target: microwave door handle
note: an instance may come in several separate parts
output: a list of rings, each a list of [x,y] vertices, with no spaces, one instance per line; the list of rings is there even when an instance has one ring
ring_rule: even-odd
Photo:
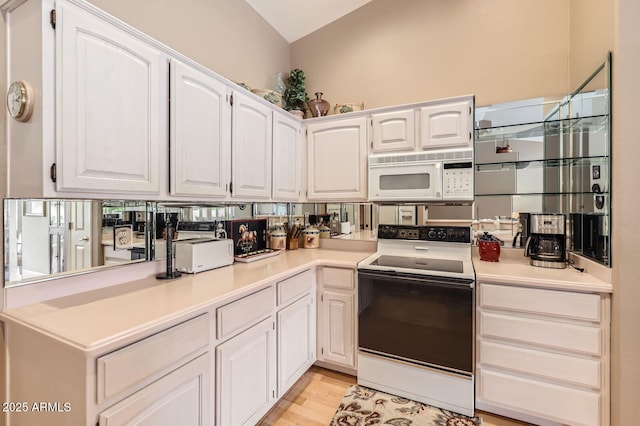
[[[413,248],[417,251],[429,251],[429,248],[428,247],[424,247],[416,246]]]

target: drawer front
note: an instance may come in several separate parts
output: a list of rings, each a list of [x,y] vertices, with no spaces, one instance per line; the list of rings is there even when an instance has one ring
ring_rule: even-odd
[[[354,270],[343,268],[323,267],[321,270],[321,281],[323,286],[347,289],[351,290],[355,288],[355,277]]]
[[[208,347],[210,331],[209,326],[209,314],[204,314],[133,344],[97,359],[97,399],[99,403],[127,389],[137,388],[157,374],[173,365],[186,360],[191,354]]]
[[[217,338],[220,339],[231,335],[238,331],[247,328],[259,320],[269,315],[275,307],[275,291],[273,285],[269,287],[230,303],[217,309]]]
[[[480,305],[483,307],[521,311],[589,321],[601,321],[601,297],[596,294],[579,293],[551,290],[487,284],[480,284]]]
[[[526,343],[599,356],[601,355],[602,340],[600,328],[520,317],[483,312],[480,312],[480,336],[485,337],[491,337]]]
[[[277,283],[277,302],[279,306],[295,300],[300,296],[307,293],[312,289],[314,281],[314,276],[311,270],[307,270]]]
[[[477,397],[479,401],[490,403],[506,408],[555,421],[564,424],[595,426],[600,425],[601,413],[601,397],[599,393],[565,387],[504,374],[485,369],[480,369],[478,377],[478,390]]]
[[[559,354],[506,345],[493,342],[482,341],[479,345],[479,361],[482,367],[488,366],[507,369],[526,374],[534,375],[547,379],[557,380],[599,389],[601,385],[601,362],[595,359],[575,357]]]

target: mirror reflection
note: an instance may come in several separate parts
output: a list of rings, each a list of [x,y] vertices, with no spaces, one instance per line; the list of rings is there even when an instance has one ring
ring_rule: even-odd
[[[5,285],[10,286],[58,275],[86,271],[94,268],[143,261],[151,257],[146,238],[146,230],[152,227],[152,203],[124,201],[17,199],[7,199],[4,204],[5,266]]]
[[[481,231],[487,223],[488,229],[508,240],[514,230],[524,233],[527,229],[519,229],[517,219],[532,213],[561,213],[566,215],[567,248],[608,266],[611,266],[610,229],[611,160],[610,119],[610,54],[606,59],[580,87],[570,94],[554,100],[540,98],[476,108],[475,167],[475,206],[474,217]]]

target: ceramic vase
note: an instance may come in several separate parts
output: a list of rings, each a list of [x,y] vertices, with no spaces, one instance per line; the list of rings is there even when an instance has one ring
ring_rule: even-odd
[[[315,92],[316,99],[308,101],[308,104],[313,117],[327,116],[330,107],[330,103],[322,98],[323,92]]]

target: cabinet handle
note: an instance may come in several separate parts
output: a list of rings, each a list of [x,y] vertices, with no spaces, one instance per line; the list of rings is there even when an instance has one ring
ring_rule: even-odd
[[[50,177],[52,181],[52,182],[56,183],[57,179],[57,170],[56,163],[54,163],[51,165],[50,172]]]

